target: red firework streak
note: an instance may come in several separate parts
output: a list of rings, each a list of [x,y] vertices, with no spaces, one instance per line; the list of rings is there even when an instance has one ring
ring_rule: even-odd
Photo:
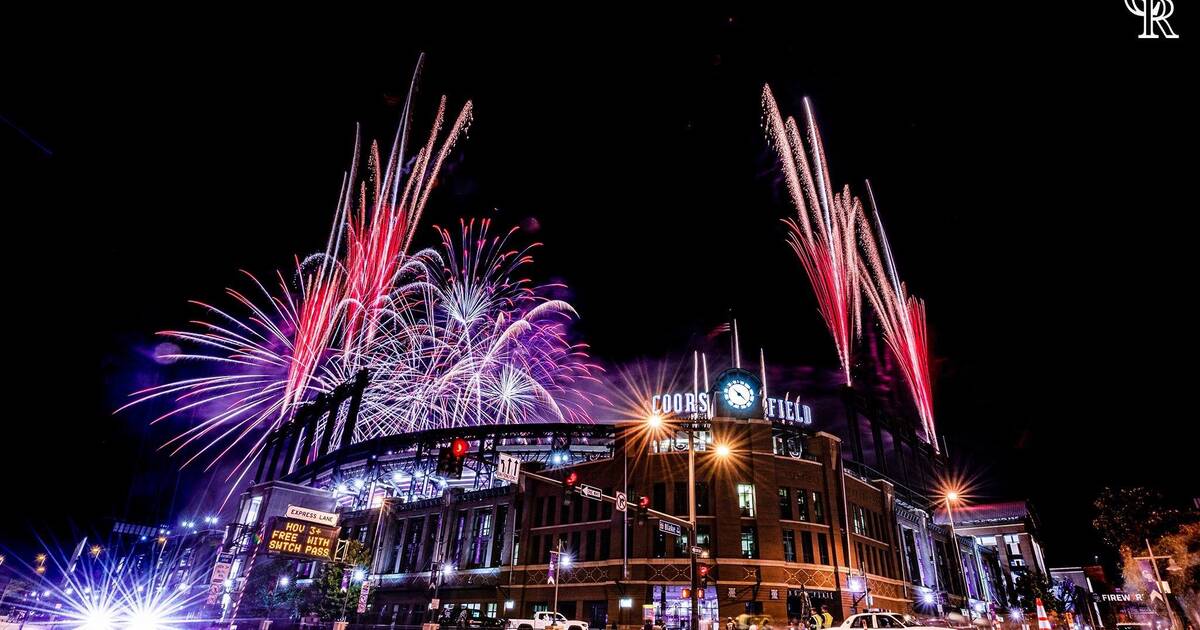
[[[874,229],[864,216],[859,223],[863,249],[862,276],[869,280],[862,283],[863,291],[878,315],[885,340],[901,368],[923,425],[926,438],[935,451],[939,450],[934,421],[925,306],[924,301],[908,294],[906,285],[899,280],[891,250],[874,199],[869,180],[867,190],[875,220]],[[873,234],[878,231],[878,241]]]
[[[784,220],[789,229],[788,242],[802,263],[818,302],[819,310],[833,338],[847,385],[851,383],[850,371],[853,335],[861,330],[860,285],[856,235],[857,220],[862,213],[861,203],[846,186],[841,193],[833,193],[821,137],[812,115],[810,101],[804,99],[807,151],[795,119],[782,117],[769,86],[764,86],[762,97],[769,137],[779,156],[788,191],[797,212],[796,218]]]
[[[301,291],[302,301],[297,315],[296,328],[286,384],[284,405],[281,409],[281,416],[291,407],[299,403],[304,399],[309,382],[328,347],[336,326],[337,308],[342,299],[342,275],[337,266],[324,260],[317,271],[306,276],[298,260],[297,265],[302,282]]]
[[[445,119],[446,99],[442,97],[427,144],[419,150],[401,191],[400,182],[404,177],[404,139],[402,134],[393,146],[386,172],[380,177],[381,166],[378,145],[373,142],[367,163],[372,184],[369,196],[367,182],[360,183],[357,208],[351,208],[349,192],[343,199],[343,207],[339,209],[339,216],[347,216],[345,268],[347,273],[345,325],[343,337],[345,358],[350,358],[354,352],[369,344],[375,334],[381,309],[385,306],[405,263],[407,251],[439,171],[458,137],[465,133],[471,121],[472,103],[466,102],[439,149],[437,139]],[[354,180],[356,167],[352,167],[350,181]]]

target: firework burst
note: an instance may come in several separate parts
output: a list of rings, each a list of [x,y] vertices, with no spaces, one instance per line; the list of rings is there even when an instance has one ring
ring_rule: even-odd
[[[917,408],[926,440],[938,451],[938,444],[934,421],[931,378],[925,307],[924,301],[908,294],[907,286],[900,280],[890,246],[874,201],[873,191],[867,181],[867,189],[873,212],[874,227],[863,214],[860,219],[860,229],[864,260],[860,263],[863,276],[868,279],[862,285],[864,293],[878,315],[885,341],[899,364]]]
[[[589,421],[589,395],[580,387],[599,369],[587,360],[586,347],[568,340],[567,325],[577,314],[567,302],[547,297],[556,285],[536,286],[517,276],[531,262],[530,249],[511,249],[508,235],[491,236],[488,221],[463,222],[460,239],[441,229],[442,247],[408,253],[440,170],[458,138],[465,134],[473,117],[469,101],[447,128],[445,98],[440,100],[428,140],[409,161],[405,156],[410,102],[406,102],[402,121],[385,164],[375,143],[368,151],[365,181],[359,181],[359,141],[356,134],[355,158],[346,174],[325,251],[297,262],[295,274],[279,274],[275,290],[248,273],[254,292],[226,291],[236,306],[229,310],[196,301],[207,316],[192,322],[193,329],[161,332],[185,348],[161,358],[205,364],[211,373],[140,390],[119,411],[153,400],[166,400],[172,407],[151,422],[192,415],[202,418],[163,445],[173,454],[188,453],[184,465],[205,456],[208,469],[234,458],[227,481],[240,482],[265,444],[270,431],[289,419],[299,405],[319,393],[329,393],[366,367],[372,377],[364,392],[353,441],[434,428],[536,420]]]
[[[847,386],[851,383],[852,338],[861,331],[860,284],[856,234],[857,221],[862,212],[861,202],[850,194],[848,185],[839,194],[832,191],[822,140],[813,118],[809,99],[804,100],[807,146],[793,117],[783,118],[769,86],[764,86],[762,100],[769,137],[779,156],[789,195],[797,212],[796,217],[785,220],[789,232],[788,243],[802,263],[818,302],[819,310],[833,338]]]

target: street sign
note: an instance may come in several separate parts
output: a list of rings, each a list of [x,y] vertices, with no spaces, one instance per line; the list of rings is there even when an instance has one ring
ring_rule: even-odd
[[[340,516],[336,513],[325,512],[299,506],[289,504],[284,515],[287,518],[302,520],[315,523],[321,525],[332,527],[337,525]]]
[[[228,577],[231,569],[233,558],[233,553],[219,553],[210,578],[210,586],[206,604],[210,605],[215,604],[224,588],[224,584]]]
[[[583,495],[584,497],[595,500],[601,500],[603,495],[602,489],[584,484],[579,486],[579,493]]]
[[[615,509],[621,512],[625,512],[627,508],[627,495],[623,492],[619,491],[615,493]]]
[[[440,598],[431,598],[429,605],[429,610],[435,610],[440,608]]]
[[[702,556],[705,551],[703,547],[694,545],[690,547],[691,554],[697,556]]]
[[[518,483],[521,467],[521,460],[517,458],[503,453],[499,453],[495,478],[513,483]]]
[[[677,536],[682,536],[682,527],[678,524],[669,521],[659,520],[659,531]]]

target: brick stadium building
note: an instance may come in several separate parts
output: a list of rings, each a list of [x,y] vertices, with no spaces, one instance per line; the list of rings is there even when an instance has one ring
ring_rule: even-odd
[[[644,614],[683,628],[690,617],[690,552],[686,537],[661,532],[655,519],[637,524],[631,503],[648,496],[653,509],[686,519],[688,511],[688,435],[674,424],[664,433],[650,434],[644,420],[591,425],[558,424],[475,427],[392,436],[332,448],[303,459],[288,455],[309,452],[318,419],[308,414],[309,425],[290,423],[275,437],[226,541],[236,555],[233,590],[246,582],[245,568],[254,552],[252,532],[291,505],[339,512],[343,537],[364,543],[373,555],[367,570],[374,588],[362,623],[416,625],[438,613],[427,610],[436,595],[443,613],[463,607],[477,609],[482,617],[524,617],[552,607],[555,588],[547,582],[551,550],[561,545],[573,560],[558,579],[558,610],[569,617],[599,625],[641,625]],[[828,605],[836,619],[869,607],[895,611],[935,613],[938,605],[965,610],[1000,598],[996,583],[975,554],[956,571],[947,529],[934,523],[927,507],[931,481],[940,477],[945,461],[906,424],[888,417],[848,390],[842,393],[836,419],[825,421],[806,404],[757,397],[762,385],[745,371],[731,370],[719,379],[711,394],[668,394],[660,401],[671,413],[688,415],[695,436],[697,541],[711,570],[699,598],[700,618],[714,621],[747,613],[768,615],[777,623],[799,615],[805,602]],[[500,453],[522,459],[524,468],[558,480],[569,472],[608,495],[625,489],[631,504],[629,513],[615,510],[613,504],[576,496],[564,507],[562,487],[526,477],[514,485],[494,477]],[[462,478],[441,478],[434,472],[438,452],[459,437],[471,444]],[[756,392],[732,408],[721,388],[732,377]],[[304,586],[319,572],[320,562],[295,562],[296,583]],[[988,552],[967,544],[966,553]]]

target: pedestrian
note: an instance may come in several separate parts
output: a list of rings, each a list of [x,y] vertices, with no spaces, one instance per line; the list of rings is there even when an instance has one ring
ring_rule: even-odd
[[[824,624],[823,628],[831,628],[833,625],[833,617],[829,611],[827,605],[822,605],[821,608],[822,617]]]
[[[820,630],[824,627],[823,623],[823,619],[819,611],[814,608],[809,619],[809,626],[811,630]]]
[[[458,616],[457,625],[458,630],[466,630],[470,619],[470,610],[465,606],[463,606]]]
[[[651,620],[647,618],[644,622],[643,626],[643,630],[653,630],[653,625]]]
[[[737,626],[735,621],[734,621],[733,617],[728,617],[725,626],[726,630],[737,630]]]

